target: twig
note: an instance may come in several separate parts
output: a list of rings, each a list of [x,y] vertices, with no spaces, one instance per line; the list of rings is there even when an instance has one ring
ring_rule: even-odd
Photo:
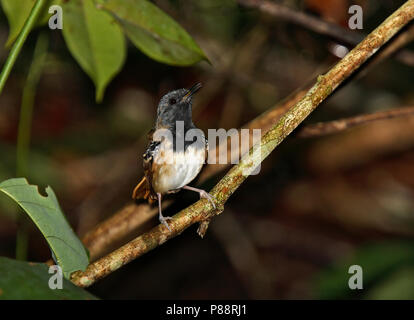
[[[347,30],[336,24],[328,22],[306,13],[294,10],[271,1],[263,0],[238,0],[238,3],[246,7],[259,9],[261,11],[283,20],[289,21],[302,26],[315,32],[335,39],[343,43],[355,46],[366,36],[362,32]],[[414,52],[407,50],[405,50],[395,56],[401,62],[414,67]]]
[[[306,156],[309,169],[315,172],[337,172],[345,169],[354,168],[386,156],[407,151],[414,147],[414,116],[398,117],[391,120],[370,122],[363,126],[356,127],[352,130],[344,131],[342,135],[328,136],[324,139],[318,140],[309,151]]]
[[[256,169],[256,165],[261,163],[310,113],[343,82],[405,25],[414,18],[414,0],[409,0],[397,10],[369,35],[355,48],[333,67],[326,75],[318,77],[318,81],[298,103],[281,117],[277,124],[262,137],[260,144],[256,144],[245,157],[226,174],[212,190],[211,193],[216,200],[216,211],[206,199],[201,200],[173,216],[169,223],[171,232],[163,225],[159,225],[106,256],[89,265],[85,272],[78,271],[72,274],[72,281],[78,286],[87,287],[133,260],[139,257],[176,236],[195,223],[210,219],[222,212],[225,203],[247,177],[251,173]]]
[[[348,118],[346,118],[328,122],[323,122],[309,125],[303,128],[298,132],[297,136],[300,137],[306,137],[306,138],[326,135],[335,133],[360,125],[370,122],[378,120],[391,119],[397,117],[410,116],[414,115],[414,107],[404,107],[406,108],[401,108],[373,113],[371,114],[366,114]]]

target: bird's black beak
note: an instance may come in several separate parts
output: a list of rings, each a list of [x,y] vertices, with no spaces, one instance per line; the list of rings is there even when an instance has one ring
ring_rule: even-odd
[[[196,83],[196,84],[192,86],[192,87],[188,89],[188,93],[183,96],[182,101],[187,102],[188,102],[192,95],[202,88],[202,84],[200,83]]]

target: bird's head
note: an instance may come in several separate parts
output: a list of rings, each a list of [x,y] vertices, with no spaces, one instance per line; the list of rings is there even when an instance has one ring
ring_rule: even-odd
[[[192,95],[196,92],[202,87],[201,83],[197,83],[187,90],[185,88],[172,91],[164,95],[161,99],[158,105],[157,112],[157,121],[156,126],[157,128],[166,127],[170,128],[175,126],[176,121],[184,121],[185,124],[192,124]]]

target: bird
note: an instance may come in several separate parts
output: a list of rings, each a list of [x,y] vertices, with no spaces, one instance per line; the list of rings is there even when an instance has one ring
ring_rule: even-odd
[[[197,83],[188,89],[184,88],[168,92],[160,99],[157,109],[157,114],[155,124],[148,134],[148,147],[142,156],[143,162],[144,176],[134,189],[132,195],[132,199],[146,199],[151,205],[158,200],[159,221],[170,231],[170,227],[167,222],[172,217],[163,217],[161,205],[163,195],[177,192],[183,189],[198,192],[201,198],[205,198],[216,208],[213,196],[204,190],[187,185],[196,178],[206,161],[208,154],[208,142],[203,132],[194,125],[192,118],[192,105],[193,95],[202,87],[201,83]]]

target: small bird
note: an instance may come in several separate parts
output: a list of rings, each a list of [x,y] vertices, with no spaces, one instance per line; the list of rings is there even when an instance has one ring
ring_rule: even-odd
[[[162,215],[161,203],[162,195],[177,192],[183,189],[198,192],[201,198],[207,198],[214,208],[216,207],[212,196],[204,190],[188,186],[190,182],[194,180],[201,170],[207,157],[208,143],[203,132],[195,126],[192,120],[192,97],[202,86],[199,82],[188,89],[179,89],[165,94],[161,99],[158,105],[156,122],[154,128],[149,132],[148,137],[149,142],[146,151],[143,155],[144,176],[133,191],[132,198],[137,199],[143,198],[152,203],[158,200],[159,216],[160,222],[166,226],[169,231],[171,230],[166,220],[171,219]],[[163,130],[168,130],[169,134],[156,139],[157,133]]]

